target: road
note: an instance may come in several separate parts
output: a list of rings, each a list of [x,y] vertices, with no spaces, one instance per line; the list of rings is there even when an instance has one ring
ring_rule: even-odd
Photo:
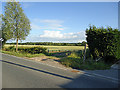
[[[100,77],[90,76],[92,75],[87,75],[82,72],[76,73],[78,72],[72,72],[69,70],[65,70],[53,67],[40,63],[33,61],[20,58],[15,57],[13,56],[2,54],[2,60],[0,61],[4,61],[2,63],[2,88],[117,88],[118,86],[118,84],[109,80],[104,79]]]

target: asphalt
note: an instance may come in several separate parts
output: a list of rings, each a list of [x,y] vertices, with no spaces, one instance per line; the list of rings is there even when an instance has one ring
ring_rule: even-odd
[[[84,70],[84,72],[85,72],[96,75],[101,76],[105,78],[109,78],[115,81],[118,81],[119,79],[119,74],[120,70],[111,68],[112,69],[102,70]]]
[[[58,68],[57,68],[40,63],[33,61],[25,59],[19,58],[13,56],[2,54],[2,88],[118,88],[118,83],[114,82],[111,81],[113,80],[108,80],[103,78],[92,75],[88,75],[83,72],[84,71],[79,71],[79,73],[73,72],[70,70],[66,70]]]

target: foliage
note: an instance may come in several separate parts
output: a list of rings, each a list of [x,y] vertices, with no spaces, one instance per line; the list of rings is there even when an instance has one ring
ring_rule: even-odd
[[[25,40],[25,37],[28,36],[30,30],[31,30],[30,26],[30,22],[26,15],[24,13],[22,7],[20,7],[20,3],[19,2],[15,2],[16,1],[12,2],[7,2],[5,8],[5,12],[3,18],[2,23],[3,37],[4,35],[7,40],[9,39],[13,39],[16,40],[16,44],[17,45],[18,45],[18,40]],[[16,45],[16,48],[16,52],[17,50],[17,46]]]
[[[68,56],[61,59],[60,62],[62,64],[68,67],[71,67],[77,69],[90,70],[100,70],[109,69],[111,65],[112,64],[107,64],[103,61],[95,62],[91,60],[89,60],[89,63],[88,60],[85,62],[83,62],[83,56],[81,59],[81,57],[79,57],[83,55],[78,55],[80,54],[77,52],[72,52],[74,53],[70,53],[72,54]],[[87,52],[88,53],[89,53],[88,49]],[[90,57],[88,58],[90,59]]]
[[[120,32],[119,30],[117,37],[115,38],[118,38],[118,42],[116,42],[117,46],[117,48],[116,46],[117,50],[115,54],[117,59],[119,59],[120,61]]]
[[[84,45],[88,43],[84,41],[82,41],[81,45],[84,46],[86,46]]]
[[[15,51],[15,47],[14,46],[10,46],[10,48],[9,46],[7,50],[10,51],[8,50],[12,51]]]
[[[1,26],[0,31],[0,38],[4,39],[3,40],[2,43],[2,47],[5,45],[6,41],[10,39],[12,37],[9,37],[11,33],[10,33],[8,30],[6,34],[5,31],[6,30],[8,29],[3,29],[4,27],[4,20],[3,15],[0,15],[0,19],[3,21],[0,21],[1,23],[0,28]]]
[[[19,52],[26,53],[34,54],[45,53],[47,48],[41,47],[19,47],[18,50]],[[5,49],[7,51],[15,51],[15,47],[13,46],[11,46]]]
[[[45,53],[47,48],[39,47],[27,47],[29,48],[23,47],[19,47],[18,49],[19,51],[29,53],[34,54]]]
[[[60,43],[46,42],[30,42],[22,43],[18,43],[20,45],[43,45],[56,46],[85,46],[85,42],[86,43],[84,40],[81,44],[80,42],[78,43]],[[7,43],[7,44],[14,45],[17,43]]]
[[[120,49],[116,49],[119,48],[119,43],[120,45],[119,41],[120,39],[117,37],[120,37],[120,31],[117,30],[119,29],[112,29],[111,27],[103,28],[104,27],[100,28],[96,28],[93,24],[93,26],[90,26],[88,30],[87,28],[86,31],[87,38],[86,38],[88,46],[90,50],[90,52],[92,55],[94,60],[98,58],[99,57],[103,57],[105,59],[107,57],[112,56],[110,57],[114,57],[118,59],[120,58],[119,54],[120,56],[120,51],[119,51]]]

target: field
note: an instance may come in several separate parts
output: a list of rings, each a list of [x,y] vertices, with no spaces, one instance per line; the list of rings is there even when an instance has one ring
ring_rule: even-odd
[[[84,46],[54,46],[40,45],[18,45],[18,47],[46,47],[48,52],[48,50],[51,51],[60,51],[58,50],[63,51],[72,51],[83,50],[84,48]],[[5,45],[5,47],[14,46],[16,45]]]

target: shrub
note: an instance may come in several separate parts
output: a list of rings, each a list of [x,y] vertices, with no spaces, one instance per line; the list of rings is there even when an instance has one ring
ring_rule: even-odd
[[[61,64],[66,65],[64,66],[75,68],[79,68],[77,67],[81,64],[79,63],[82,63],[82,59],[78,58],[73,58],[69,56],[70,57],[65,57],[60,60]]]
[[[79,58],[83,59],[84,54],[82,50],[80,50],[78,51],[73,52],[67,57]],[[86,59],[91,58],[91,54],[89,49],[86,49]]]
[[[86,59],[91,58],[91,54],[89,49],[87,49],[86,52]]]
[[[115,57],[113,56],[105,56],[104,58],[104,62],[107,63],[115,63],[117,61]]]
[[[18,51],[29,53],[33,54],[46,53],[47,48],[41,47],[20,47],[19,46]]]
[[[7,51],[15,51],[15,46],[11,46],[7,48],[4,49]]]
[[[74,52],[72,53],[67,57],[77,58],[81,58],[77,55],[79,54]]]
[[[96,62],[92,61],[94,62],[87,62],[83,63],[83,59],[78,58],[66,57],[64,59],[63,57],[60,61],[60,63],[68,67],[71,67],[75,69],[89,70],[99,70],[110,69],[111,64],[107,64],[102,61]]]
[[[107,62],[107,64],[103,61],[101,60],[97,62],[96,62],[92,60],[91,61],[92,58],[90,53],[88,52],[90,52],[88,48],[86,51],[86,58],[89,58],[85,61],[87,62],[83,62],[83,55],[82,51],[79,51],[73,52],[69,55],[68,56],[61,59],[60,62],[62,64],[68,67],[71,67],[77,69],[92,70],[100,70],[109,69],[111,65],[112,64],[108,64]],[[89,62],[88,59],[89,59],[91,60]]]
[[[111,60],[108,62],[113,62],[117,59],[120,59],[120,31],[117,30],[119,29],[112,29],[111,27],[105,28],[101,27],[103,28],[97,28],[94,26],[90,26],[90,28],[86,30],[86,32],[87,38],[86,38],[89,49],[90,49],[90,53],[92,54],[94,60],[98,58],[99,57],[103,57],[106,62],[107,59],[106,58],[110,57],[114,57],[113,59],[109,59],[107,60]]]

